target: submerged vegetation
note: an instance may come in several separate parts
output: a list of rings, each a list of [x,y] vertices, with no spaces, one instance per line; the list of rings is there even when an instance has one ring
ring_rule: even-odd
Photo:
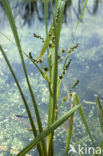
[[[72,61],[69,57],[78,46],[78,42],[76,45],[73,45],[73,40],[78,26],[84,13],[88,0],[85,0],[83,7],[81,11],[80,17],[76,26],[70,46],[66,51],[64,46],[60,53],[59,43],[60,41],[61,31],[63,19],[65,4],[68,1],[58,0],[55,1],[55,8],[50,0],[50,5],[52,16],[52,23],[49,29],[48,24],[48,1],[44,0],[45,25],[46,38],[45,39],[40,35],[39,35],[34,32],[33,36],[39,39],[43,42],[43,46],[38,56],[34,57],[32,52],[27,53],[22,49],[20,41],[16,27],[14,18],[8,0],[0,0],[0,2],[2,5],[8,18],[15,41],[21,60],[22,65],[24,72],[27,85],[30,96],[33,106],[32,112],[30,106],[26,99],[23,91],[17,78],[15,74],[12,66],[7,56],[5,51],[0,44],[0,49],[3,56],[9,68],[18,88],[20,94],[22,98],[29,120],[34,137],[34,139],[16,155],[20,156],[24,155],[36,147],[38,151],[39,156],[54,156],[54,138],[55,130],[63,124],[67,119],[68,123],[66,127],[65,155],[67,156],[71,145],[70,145],[73,133],[73,125],[75,122],[74,116],[76,111],[79,110],[80,116],[83,122],[85,128],[87,132],[93,148],[97,150],[94,151],[94,155],[101,154],[96,147],[92,134],[89,128],[88,124],[83,108],[81,104],[77,93],[73,92],[73,89],[79,84],[79,79],[74,83],[68,92],[66,96],[62,97],[61,104],[59,98],[61,90],[61,85],[63,79],[67,73]],[[48,96],[48,112],[47,116],[48,118],[47,125],[45,128],[42,121],[42,117],[39,110],[38,104],[36,101],[36,97],[32,88],[31,84],[25,63],[24,56],[28,58],[41,75],[44,80],[47,82],[49,95]],[[99,119],[102,131],[103,133],[103,108],[97,95],[96,97],[96,101],[98,108]],[[68,104],[70,109],[61,116],[58,114],[62,114],[62,108],[66,101]],[[35,124],[35,121],[32,116],[32,113],[35,114],[37,124]],[[59,66],[62,61],[62,69],[59,74]],[[103,141],[101,141],[100,145],[97,146],[103,148]],[[80,151],[79,155],[83,155],[82,151]],[[43,61],[46,60],[46,63]]]

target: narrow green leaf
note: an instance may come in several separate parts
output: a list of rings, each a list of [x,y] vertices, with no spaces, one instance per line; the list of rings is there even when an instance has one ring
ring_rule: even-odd
[[[52,92],[53,94],[53,96],[49,96],[49,108],[48,113],[51,113],[49,114],[48,115],[48,125],[50,125],[54,122],[56,121],[57,117],[57,87],[58,71],[58,52],[60,36],[62,22],[64,6],[65,3],[60,0],[59,0],[57,4],[57,0],[56,2],[56,6],[58,3],[58,7],[57,5],[55,11],[55,16],[54,14],[52,4],[51,5],[53,19],[54,33],[55,40],[54,45],[55,46],[53,50],[52,49],[51,64],[53,65],[51,71],[50,70],[51,74],[50,81],[51,82],[51,86],[53,86]],[[53,138],[54,132],[48,136],[47,147],[48,145],[47,152],[48,150],[48,155],[50,155],[50,153],[53,153]]]
[[[87,5],[88,0],[85,0],[83,8],[81,12],[81,14],[77,23],[73,36],[75,36],[76,31],[81,20],[83,16],[85,9]]]
[[[44,0],[44,6],[45,18],[45,23],[46,35],[48,31],[48,0]]]
[[[51,41],[51,37],[53,34],[53,24],[51,24],[51,26],[47,36],[46,35],[46,39],[42,48],[38,59],[42,59],[42,57],[44,54],[49,45],[50,39]],[[49,35],[50,33],[50,37]]]
[[[92,143],[94,146],[95,147],[94,141],[91,134],[88,124],[86,119],[85,114],[83,110],[82,105],[80,105],[82,106],[78,109],[81,117],[84,125],[86,129],[90,139],[92,142]],[[78,96],[77,93],[73,93],[73,95],[76,100],[77,105],[80,104],[80,101]]]
[[[96,95],[95,95],[97,107],[98,107],[98,111],[99,121],[101,126],[102,134],[103,132],[103,109],[100,101],[98,96]]]
[[[52,121],[55,121],[56,120],[56,116],[54,116],[54,112],[56,115],[55,111],[56,113],[57,105],[57,83],[58,79],[57,81],[58,77],[58,50],[59,46],[60,36],[61,29],[63,16],[64,12],[63,13],[64,9],[65,2],[64,2],[60,0],[59,2],[58,0],[58,5],[55,16],[56,17],[54,18],[53,16],[53,21],[55,32],[54,30],[55,36],[55,50],[52,54],[52,64],[54,65],[53,68],[53,73],[51,78],[53,83],[52,86],[53,84],[53,108],[52,117]],[[55,18],[57,18],[58,18],[57,22],[56,20]]]
[[[68,124],[67,135],[66,143],[65,152],[65,156],[68,156],[68,153],[70,145],[71,140],[72,132],[73,123],[74,113],[69,117],[68,122],[69,126]],[[71,104],[71,110],[75,105],[75,99],[72,95]]]
[[[8,37],[4,34],[5,33],[0,32],[1,35],[3,36],[9,41],[13,44],[15,45],[15,43]]]
[[[18,154],[16,155],[19,156],[23,156],[24,155],[37,145],[40,141],[50,133],[54,131],[56,129],[68,119],[79,107],[80,109],[81,104],[79,104],[76,106],[64,115],[62,117],[56,121],[49,127],[43,131],[40,135],[31,142]]]

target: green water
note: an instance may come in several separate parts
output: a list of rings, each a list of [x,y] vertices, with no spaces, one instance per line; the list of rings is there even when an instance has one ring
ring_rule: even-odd
[[[98,11],[95,15],[90,15],[86,9],[83,21],[79,25],[78,29],[75,36],[74,43],[78,42],[79,44],[78,48],[75,51],[70,57],[72,61],[70,68],[65,76],[63,80],[61,94],[58,104],[62,103],[61,102],[61,98],[67,95],[68,91],[76,80],[79,79],[80,81],[79,85],[73,90],[79,94],[80,98],[82,104],[87,117],[90,128],[92,130],[94,139],[96,140],[96,144],[98,144],[102,137],[98,120],[97,116],[96,105],[90,105],[83,102],[84,99],[90,101],[94,101],[94,94],[98,94],[103,103],[103,39],[103,17],[102,19],[103,11],[103,4],[100,1]],[[24,146],[30,142],[33,138],[32,132],[28,131],[29,123],[27,118],[20,119],[28,125],[25,126],[14,118],[14,114],[17,114],[27,116],[23,103],[17,88],[9,70],[1,54],[0,55],[0,117],[0,145],[20,151]],[[28,54],[30,50],[33,55],[37,58],[41,48],[43,44],[39,40],[34,38],[33,35],[34,32],[44,37],[45,39],[45,27],[44,22],[40,22],[36,17],[34,24],[32,24],[30,28],[26,25],[22,27],[19,24],[21,19],[18,15],[16,22],[23,50]],[[26,63],[31,84],[38,104],[39,109],[41,113],[41,117],[45,127],[47,123],[48,96],[48,92],[47,85],[34,66],[30,62],[25,56]],[[4,37],[0,33],[0,44],[2,44],[5,50],[7,55],[13,66],[13,68],[22,87],[32,112],[33,113],[32,105],[31,101],[22,69],[20,59],[16,48],[14,44],[9,41]],[[71,38],[77,22],[76,17],[71,7],[71,11],[72,19],[68,18],[67,23],[63,25],[61,34],[60,49],[64,48],[68,49],[70,44]],[[86,132],[78,113],[76,113],[74,127],[74,131],[77,139],[74,138],[73,136],[71,145],[77,146],[75,144],[76,140],[82,145],[87,144],[91,144],[89,140]],[[66,137],[65,134],[66,130],[63,126],[57,130],[55,136],[55,156],[63,156],[64,154],[65,141]],[[6,36],[14,42],[13,36],[7,20],[5,16],[5,25],[0,25],[0,32],[4,33]],[[69,103],[63,105],[62,114],[69,110]],[[6,152],[0,151],[0,156],[8,156],[11,154]],[[92,6],[92,1],[87,3],[90,9]],[[59,73],[62,68],[62,62],[59,67]],[[35,151],[33,155],[37,155],[36,150]],[[76,3],[73,3],[74,8],[75,7]],[[74,155],[72,152],[68,155]]]

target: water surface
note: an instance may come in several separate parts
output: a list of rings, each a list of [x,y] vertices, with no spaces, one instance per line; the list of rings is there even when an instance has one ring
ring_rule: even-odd
[[[103,30],[103,3],[100,1],[98,4],[98,9],[93,15],[93,0],[91,0],[88,5],[82,20],[75,35],[73,44],[78,43],[79,45],[75,51],[70,57],[72,61],[70,68],[64,78],[62,84],[62,89],[60,98],[58,104],[60,104],[62,97],[67,95],[69,90],[78,78],[80,81],[79,85],[73,90],[78,93],[85,112],[88,119],[89,125],[92,131],[97,145],[101,139],[102,135],[100,130],[100,126],[98,121],[96,105],[90,105],[83,102],[85,98],[85,100],[92,101],[94,102],[94,94],[99,95],[100,99],[103,100],[103,44],[103,36],[102,38]],[[0,145],[20,151],[26,144],[34,138],[31,132],[27,131],[26,127],[27,128],[29,124],[28,119],[20,119],[28,125],[25,126],[19,122],[14,118],[14,114],[17,114],[27,116],[23,103],[15,83],[7,66],[1,54],[0,55],[0,106],[1,110],[0,117]],[[34,32],[40,35],[45,38],[45,25],[43,20],[38,19],[38,15],[35,14],[35,20],[28,27],[28,24],[23,25],[24,20],[23,20],[22,16],[17,14],[16,17],[16,23],[19,35],[21,41],[22,49],[27,53],[32,52],[32,55],[37,58],[40,52],[40,50],[43,44],[41,41],[33,37]],[[48,95],[48,90],[47,85],[37,70],[28,59],[25,57],[26,64],[30,80],[41,114],[42,120],[45,127],[47,123]],[[21,85],[33,114],[34,114],[30,97],[27,87],[22,68],[20,58],[15,45],[11,42],[7,40],[4,36],[0,34],[0,42],[5,50],[8,57],[11,63],[19,81]],[[63,23],[61,35],[60,45],[60,49],[63,48],[67,49],[69,48],[73,33],[78,19],[76,15],[80,15],[75,13],[74,8],[78,8],[77,5],[77,1],[73,1],[72,5],[66,12],[67,16],[66,18],[67,22]],[[90,142],[85,131],[85,129],[81,121],[79,114],[77,113],[75,118],[74,129],[75,134],[78,141],[81,145],[86,144],[90,144]],[[55,155],[57,156],[58,147],[59,149],[58,156],[64,156],[65,139],[66,139],[64,126],[62,126],[61,129],[59,128],[55,135],[56,142],[55,145]],[[0,32],[4,33],[6,36],[14,42],[14,39],[8,22],[6,17],[3,12],[1,16],[2,22],[0,28]],[[62,114],[69,110],[69,103],[63,105]],[[72,143],[76,148],[75,142],[75,138],[72,138]],[[1,151],[1,155],[8,155],[8,153]],[[62,67],[62,62],[59,66],[59,74]],[[5,20],[3,22],[3,16]],[[48,22],[51,22],[50,18]],[[71,156],[73,155],[71,152]],[[14,11],[15,14],[15,8]]]

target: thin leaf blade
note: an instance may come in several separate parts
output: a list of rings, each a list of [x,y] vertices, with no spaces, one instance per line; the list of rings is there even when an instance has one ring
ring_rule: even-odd
[[[49,127],[43,131],[40,135],[27,145],[21,152],[17,154],[17,156],[21,156],[24,155],[37,145],[41,140],[42,139],[47,136],[47,135],[51,133],[56,129],[68,119],[79,107],[80,109],[81,104],[80,104],[76,106],[64,115],[62,117],[56,121]]]

